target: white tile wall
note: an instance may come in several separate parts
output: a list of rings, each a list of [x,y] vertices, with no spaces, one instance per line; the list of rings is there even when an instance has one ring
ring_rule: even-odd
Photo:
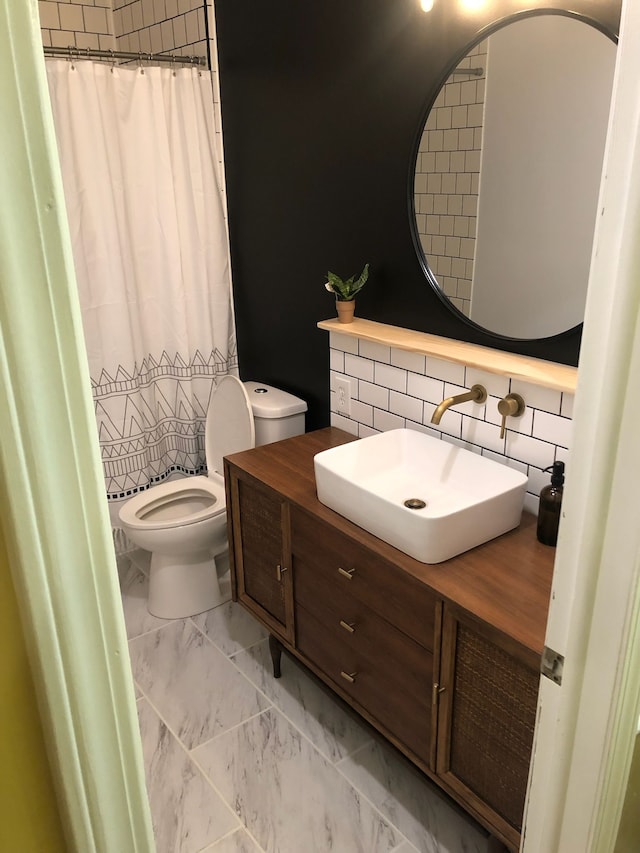
[[[485,77],[457,75],[451,75],[441,90],[429,114],[422,137],[417,158],[415,180],[415,205],[417,229],[426,258],[443,291],[462,313],[469,317],[471,303],[482,136],[484,115]],[[487,68],[486,42],[474,49],[457,67]]]
[[[406,427],[421,430],[523,471],[529,478],[524,507],[537,515],[539,490],[550,481],[550,475],[542,470],[557,460],[568,461],[571,438],[573,395],[463,365],[388,347],[332,332],[330,338],[331,424],[360,437],[395,428]],[[445,398],[466,391],[475,383],[483,384],[490,395],[486,404],[465,403],[445,412],[438,427],[431,425],[430,420],[436,406]],[[525,400],[526,408],[522,417],[508,419],[505,437],[500,439],[501,417],[496,409],[500,398],[511,392],[519,393]],[[349,417],[338,414],[334,380],[338,375],[349,377],[352,391],[351,413]]]
[[[207,4],[200,0],[113,0],[114,33],[118,44],[118,49],[136,52],[140,51],[157,53],[168,52],[192,56],[207,56],[207,35],[206,20],[208,13]]]
[[[112,0],[59,0],[55,2],[48,0],[39,0],[39,9],[42,40],[44,46],[63,47],[73,46],[83,49],[98,49],[107,50],[116,48],[113,25]]]

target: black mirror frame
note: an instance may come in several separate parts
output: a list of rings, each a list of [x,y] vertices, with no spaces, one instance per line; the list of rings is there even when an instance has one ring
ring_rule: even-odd
[[[506,336],[489,330],[473,321],[456,308],[444,293],[430,267],[420,241],[415,206],[415,175],[421,138],[428,117],[442,88],[449,78],[452,72],[473,48],[492,34],[508,25],[524,19],[544,15],[558,15],[580,21],[600,31],[617,45],[619,34],[598,20],[585,14],[563,9],[541,7],[507,14],[484,26],[476,35],[446,66],[439,82],[431,91],[426,101],[415,137],[409,164],[407,191],[411,237],[418,260],[427,281],[445,307],[459,320],[465,325],[476,332],[480,332],[498,344],[507,344],[553,343],[581,333],[583,322],[558,334],[542,338],[519,338]]]

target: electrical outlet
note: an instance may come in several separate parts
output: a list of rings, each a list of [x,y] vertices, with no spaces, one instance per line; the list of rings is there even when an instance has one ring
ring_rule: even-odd
[[[335,378],[336,412],[347,417],[350,416],[351,410],[351,383],[349,378],[341,376]]]

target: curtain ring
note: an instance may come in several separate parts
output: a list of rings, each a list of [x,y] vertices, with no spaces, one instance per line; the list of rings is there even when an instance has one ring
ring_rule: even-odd
[[[143,58],[144,54],[140,51],[138,54],[138,65],[141,75],[144,75],[145,71],[144,72],[143,62]]]
[[[171,56],[172,70],[172,76],[174,77],[178,76],[176,74],[176,59],[175,54]]]
[[[116,64],[115,53],[113,49],[109,49],[109,53],[111,54],[111,69],[110,69],[112,74],[114,73],[114,69]]]

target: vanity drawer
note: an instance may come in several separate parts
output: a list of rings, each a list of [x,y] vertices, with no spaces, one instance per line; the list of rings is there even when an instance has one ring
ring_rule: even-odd
[[[381,617],[346,590],[341,588],[336,591],[328,589],[322,575],[310,564],[294,556],[295,593],[296,603],[312,613],[323,626],[326,635],[338,646],[342,643],[349,652],[368,659],[376,667],[381,678],[395,678],[401,671],[404,688],[425,695],[430,694],[433,678],[433,658],[430,652]]]
[[[335,530],[327,537],[325,528],[310,516],[296,508],[291,509],[292,555],[318,574],[323,586],[337,599],[346,591],[429,650],[433,652],[436,598],[425,586],[367,548],[361,546]]]
[[[393,674],[383,673],[375,661],[351,648],[340,639],[327,632],[325,625],[299,604],[297,626],[297,648],[348,696],[364,708],[392,735],[405,745],[423,761],[428,764],[430,760],[431,730],[431,685],[430,681],[416,691],[413,679],[404,680],[405,670],[399,665]],[[424,655],[430,658],[430,653],[423,651]]]

